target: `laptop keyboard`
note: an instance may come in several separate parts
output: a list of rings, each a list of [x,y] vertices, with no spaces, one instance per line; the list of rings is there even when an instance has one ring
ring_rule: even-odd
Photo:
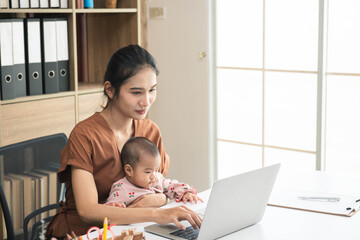
[[[192,226],[190,226],[185,229],[187,230],[179,230],[169,233],[172,235],[182,238],[190,240],[194,240],[197,239],[199,233],[199,229],[195,230]]]

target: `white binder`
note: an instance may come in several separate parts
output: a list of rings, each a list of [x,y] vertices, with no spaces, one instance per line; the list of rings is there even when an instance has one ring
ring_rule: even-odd
[[[23,19],[12,19],[12,32],[13,36],[12,38],[13,48],[14,82],[15,93],[15,97],[19,97],[26,96],[26,78],[25,57],[25,53],[24,30],[24,24]]]
[[[13,9],[19,8],[19,0],[11,0],[11,8],[15,8]]]
[[[26,20],[26,24],[27,54],[28,73],[27,71],[28,80],[27,83],[29,95],[37,95],[43,93],[42,71],[41,48],[41,38],[40,23],[40,19],[30,18]]]
[[[50,7],[53,8],[59,8],[60,6],[60,0],[50,0]]]
[[[29,8],[30,6],[29,0],[19,0],[20,9],[21,8]]]
[[[40,8],[49,8],[49,0],[39,0],[40,2]]]
[[[9,0],[0,0],[0,8],[3,8],[8,9],[9,7]]]
[[[60,0],[60,8],[68,8],[68,0]]]
[[[13,65],[13,55],[12,32],[12,25],[11,20],[1,19],[0,22],[0,62],[1,84],[1,99],[4,100],[11,99],[15,98],[14,82]]]
[[[56,23],[57,49],[57,53],[58,71],[59,87],[59,91],[68,91],[69,89],[69,60],[68,39],[68,23],[66,19],[57,19]]]
[[[58,68],[57,57],[57,48],[56,25],[56,19],[42,18],[43,32],[43,44],[42,48],[43,56],[42,61],[43,59],[43,80],[45,93],[55,93],[59,92]]]
[[[30,8],[39,8],[39,0],[30,0]]]

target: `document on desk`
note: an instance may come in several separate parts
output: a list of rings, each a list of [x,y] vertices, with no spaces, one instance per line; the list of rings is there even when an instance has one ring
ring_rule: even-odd
[[[295,189],[283,189],[273,192],[268,203],[269,206],[281,207],[299,210],[315,212],[350,217],[358,211],[360,207],[360,196],[348,196],[331,193],[320,192],[310,191]]]

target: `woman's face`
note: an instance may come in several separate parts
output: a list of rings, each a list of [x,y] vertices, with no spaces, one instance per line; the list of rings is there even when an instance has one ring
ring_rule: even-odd
[[[114,102],[114,107],[123,115],[127,117],[139,120],[144,119],[156,97],[156,89],[157,85],[156,74],[152,68],[146,67],[138,72],[137,74],[127,80],[120,88],[118,96]]]

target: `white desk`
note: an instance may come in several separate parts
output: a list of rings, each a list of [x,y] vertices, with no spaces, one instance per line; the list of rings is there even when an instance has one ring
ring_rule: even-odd
[[[307,240],[315,239],[338,240],[342,239],[351,240],[360,240],[360,211],[351,217],[344,217],[289,209],[277,207],[272,207],[268,206],[263,217],[262,221],[257,224],[236,232],[220,239],[233,240],[243,239],[250,240]],[[336,176],[318,172],[316,173],[302,173],[300,179],[300,174],[297,176],[291,176],[279,175],[275,185],[274,191],[289,186],[306,190],[317,191],[325,191],[348,195],[360,194],[360,179]],[[135,227],[139,231],[143,231],[144,226],[152,223],[145,223],[141,224],[136,224],[128,226],[118,226],[114,228],[118,234],[121,230]],[[146,239],[151,240],[164,239],[146,232],[145,233]],[[205,201],[209,194],[209,190],[199,194]],[[194,209],[202,208],[204,206],[187,204],[189,206]],[[179,204],[177,203],[171,203],[171,207]]]

